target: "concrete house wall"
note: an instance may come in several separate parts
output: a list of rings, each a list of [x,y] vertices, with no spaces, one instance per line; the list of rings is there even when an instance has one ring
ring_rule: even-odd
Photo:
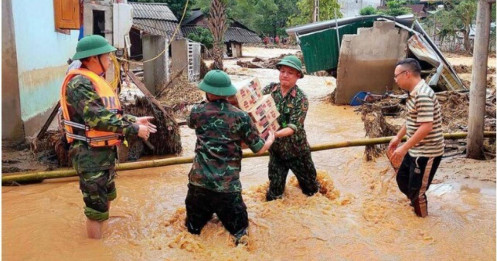
[[[338,104],[348,104],[356,93],[363,91],[369,91],[375,94],[382,94],[396,87],[393,77],[393,72],[398,61],[406,57],[408,32],[395,27],[393,22],[381,21],[375,21],[373,28],[359,28],[357,35],[345,35],[342,41],[338,66],[337,86],[335,95],[335,102]]]
[[[6,33],[13,36],[10,42],[9,49],[3,49],[1,53],[16,54],[15,60],[8,64],[9,78],[14,76],[17,63],[17,75],[18,87],[15,83],[15,79],[11,79],[3,85],[4,89],[18,88],[18,93],[20,104],[20,115],[10,115],[12,119],[20,118],[23,124],[25,136],[32,136],[38,132],[47,119],[52,109],[59,99],[60,89],[67,67],[67,60],[74,54],[79,34],[78,30],[71,30],[69,34],[60,33],[55,31],[54,12],[53,0],[39,0],[35,1],[29,0],[8,0],[11,5],[12,25],[10,29],[3,28],[2,34]],[[9,132],[3,132],[11,127],[3,121],[2,126],[2,139],[16,138]],[[4,103],[5,99],[12,99],[16,97],[2,97],[2,110],[16,112],[10,103]],[[16,91],[11,89],[10,94],[15,95]],[[3,16],[2,21],[9,18]]]

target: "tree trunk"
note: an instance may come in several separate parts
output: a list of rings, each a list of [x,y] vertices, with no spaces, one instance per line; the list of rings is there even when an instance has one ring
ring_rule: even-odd
[[[474,159],[483,159],[484,155],[482,150],[483,146],[484,119],[486,100],[486,78],[487,72],[488,50],[490,27],[490,4],[485,0],[479,0],[478,4],[476,26],[475,39],[473,57],[473,62],[472,79],[470,89],[470,104],[469,108],[467,157]]]
[[[210,16],[208,20],[208,26],[211,31],[213,35],[214,42],[213,51],[213,57],[214,61],[213,68],[223,70],[223,52],[224,48],[223,42],[224,34],[227,28],[226,23],[225,3],[221,0],[212,0],[210,8]]]
[[[464,32],[464,36],[463,43],[465,48],[465,52],[469,54],[470,54],[472,50],[471,51],[471,46],[469,38],[470,30],[469,26]]]

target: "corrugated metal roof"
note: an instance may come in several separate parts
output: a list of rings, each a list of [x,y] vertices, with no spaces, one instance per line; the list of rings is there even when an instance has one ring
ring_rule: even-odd
[[[339,26],[351,24],[366,21],[372,19],[384,18],[409,26],[413,23],[414,17],[410,15],[406,17],[400,16],[396,17],[380,15],[369,15],[367,16],[351,17],[347,18],[335,19],[324,21],[312,23],[304,25],[297,26],[286,29],[287,34],[291,35],[296,34],[305,34],[322,30],[333,28],[337,25]]]
[[[237,27],[229,27],[225,33],[224,40],[225,43],[229,42],[250,43],[260,43],[261,41],[260,37],[255,33],[249,30],[243,28]],[[191,33],[195,33],[196,31],[197,26],[182,26],[182,31],[184,36],[186,37]]]
[[[154,3],[138,3],[130,2],[133,8],[133,27],[146,33],[153,35],[159,35],[171,38],[178,25],[177,20],[166,4]],[[175,39],[179,39],[183,37],[181,30],[178,30]]]
[[[186,25],[190,23],[200,17],[204,15],[202,11],[198,9],[197,9],[190,11],[190,15],[187,19],[183,20],[182,25]]]
[[[137,29],[145,32],[152,35],[159,35],[171,38],[175,31],[178,24],[174,22],[168,21],[148,19],[139,19],[133,18],[133,27]],[[181,30],[178,30],[175,39],[179,39],[183,38],[183,34],[182,34]]]
[[[178,21],[172,12],[168,7],[167,4],[157,3],[140,3],[130,2],[133,8],[133,17],[143,19],[151,19],[162,20],[173,21],[177,22]]]

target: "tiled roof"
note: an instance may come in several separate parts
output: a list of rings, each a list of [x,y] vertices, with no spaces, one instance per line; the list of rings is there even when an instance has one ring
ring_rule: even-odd
[[[152,35],[158,35],[165,36],[171,38],[175,31],[178,24],[174,22],[168,21],[159,20],[145,19],[139,19],[133,18],[133,27],[140,30]],[[183,37],[182,33],[180,28],[176,34],[175,40],[176,39],[184,38]]]
[[[225,42],[236,41],[234,42],[247,43],[260,43],[261,41],[260,37],[255,33],[246,29],[238,27],[229,27],[225,34]]]
[[[249,30],[243,28],[237,27],[229,27],[225,33],[224,38],[224,43],[228,42],[251,43],[260,43],[261,41],[260,37],[255,33]],[[198,26],[182,26],[181,30],[182,30],[184,38],[185,37],[186,37],[191,33],[195,33],[196,31],[196,27]]]
[[[240,23],[234,20],[230,19],[231,25],[225,33],[224,38],[224,42],[254,43],[258,43],[262,42],[259,36],[254,32],[250,30]],[[201,10],[193,10],[189,18],[183,21],[181,29],[185,38],[188,34],[196,32],[196,27],[200,27],[208,28],[200,24],[205,24],[207,19]],[[200,22],[204,20],[204,23]],[[202,18],[199,20],[197,19]]]
[[[172,12],[168,7],[167,4],[155,3],[142,3],[130,2],[133,8],[133,18],[149,19],[164,20],[173,21],[177,22],[178,21]]]
[[[202,11],[198,9],[197,9],[190,11],[190,16],[186,19],[183,20],[182,25],[186,25],[190,23],[200,17],[204,15]]]
[[[159,35],[171,38],[174,33],[178,24],[175,16],[170,10],[166,4],[150,3],[138,3],[130,2],[133,8],[133,27],[146,33],[153,35]],[[182,33],[180,29],[176,35],[175,39],[182,38]]]

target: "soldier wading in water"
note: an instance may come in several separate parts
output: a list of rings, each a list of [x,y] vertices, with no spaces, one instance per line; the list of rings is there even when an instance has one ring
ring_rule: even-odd
[[[92,35],[82,38],[78,43],[73,60],[81,60],[81,68],[70,70],[63,81],[60,102],[63,115],[66,138],[70,146],[69,154],[72,159],[72,163],[80,179],[80,186],[85,204],[84,213],[87,218],[87,231],[88,237],[98,239],[102,237],[103,222],[109,218],[110,201],[114,200],[117,195],[114,181],[115,173],[115,162],[117,155],[116,146],[120,144],[124,137],[139,136],[146,141],[151,133],[156,133],[156,126],[148,122],[153,117],[135,117],[131,115],[123,115],[118,96],[108,84],[103,77],[110,65],[110,53],[116,50],[106,39],[99,35]]]
[[[196,154],[189,175],[188,193],[185,201],[186,205],[186,225],[189,232],[193,234],[199,234],[204,226],[212,217],[215,212],[225,228],[235,237],[235,243],[247,244],[246,237],[241,238],[247,234],[248,222],[246,207],[241,194],[242,188],[239,176],[241,169],[242,149],[241,144],[243,140],[254,153],[262,154],[270,147],[274,140],[274,134],[270,133],[266,141],[261,138],[253,122],[247,113],[232,105],[227,101],[228,97],[234,95],[237,91],[227,74],[219,70],[212,70],[206,74],[203,81],[199,84],[199,88],[206,92],[207,101],[193,108],[187,122],[189,127],[195,129],[197,138],[195,150]]]

